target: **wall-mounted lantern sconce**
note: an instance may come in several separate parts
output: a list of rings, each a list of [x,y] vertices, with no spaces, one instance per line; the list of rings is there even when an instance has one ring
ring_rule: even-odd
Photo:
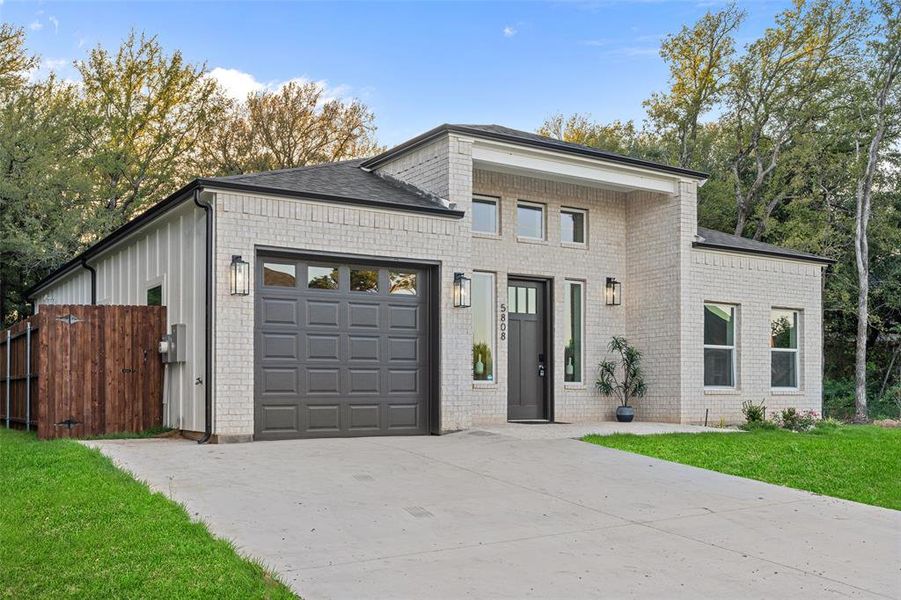
[[[241,256],[233,254],[230,266],[230,291],[231,295],[235,295],[244,296],[249,295],[250,287],[250,267],[249,263],[243,260]]]
[[[606,305],[614,306],[621,304],[621,290],[622,284],[613,277],[606,277],[605,296]]]
[[[471,306],[471,278],[465,277],[464,273],[458,272],[454,274],[453,293],[453,306],[459,308],[467,308]]]

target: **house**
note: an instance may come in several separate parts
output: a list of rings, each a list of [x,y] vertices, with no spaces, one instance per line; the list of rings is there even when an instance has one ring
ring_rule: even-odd
[[[279,171],[195,180],[57,270],[27,292],[36,306],[58,303],[165,304],[186,359],[168,366],[164,412],[166,425],[225,441],[309,437],[440,433],[511,420],[571,422],[612,418],[617,403],[594,390],[596,368],[612,335],[623,335],[643,352],[648,392],[637,404],[637,419],[683,423],[738,421],[743,401],[820,410],[822,390],[822,273],[830,260],[698,227],[696,204],[704,173],[630,158],[495,125],[441,125],[376,157]]]

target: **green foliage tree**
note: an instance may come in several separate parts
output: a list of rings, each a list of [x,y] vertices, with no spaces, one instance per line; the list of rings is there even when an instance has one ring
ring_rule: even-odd
[[[608,350],[617,355],[615,360],[604,359],[599,365],[596,387],[602,394],[609,396],[616,395],[622,406],[629,407],[632,399],[643,397],[647,390],[641,366],[641,352],[629,344],[625,337],[614,336],[608,346]]]

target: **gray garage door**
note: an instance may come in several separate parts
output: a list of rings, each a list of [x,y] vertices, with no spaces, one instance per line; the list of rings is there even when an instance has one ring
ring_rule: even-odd
[[[258,257],[255,332],[255,438],[260,439],[418,434],[428,433],[430,369],[428,268],[395,265],[351,264],[325,259],[310,260],[274,257]]]

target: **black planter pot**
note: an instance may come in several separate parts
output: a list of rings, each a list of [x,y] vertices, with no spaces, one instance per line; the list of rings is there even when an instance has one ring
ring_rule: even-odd
[[[619,406],[616,410],[616,417],[618,422],[629,422],[633,421],[635,414],[634,408],[625,406]]]

